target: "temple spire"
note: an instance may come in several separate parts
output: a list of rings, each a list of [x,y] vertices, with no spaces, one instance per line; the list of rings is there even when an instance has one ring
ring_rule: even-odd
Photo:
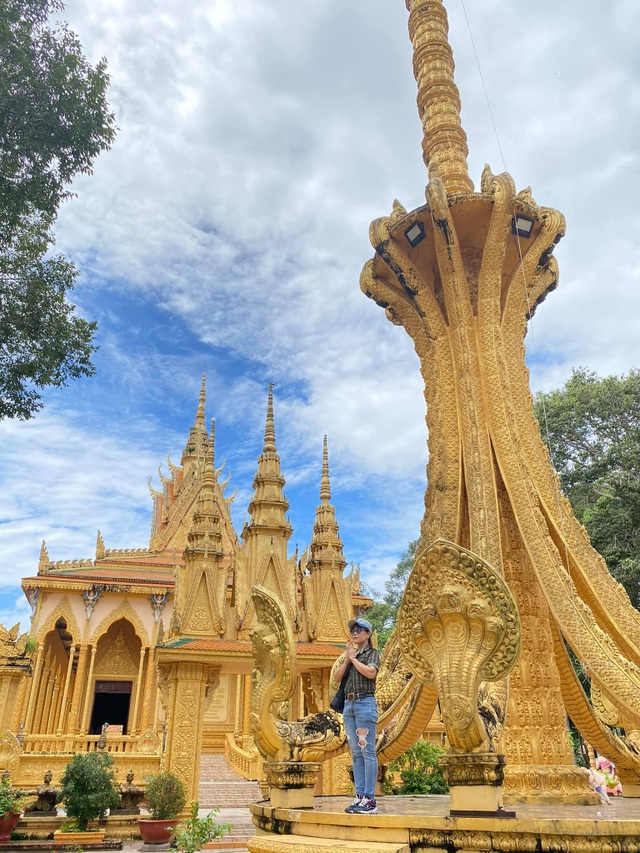
[[[325,434],[323,445],[323,457],[321,481],[320,492],[320,499],[323,504],[327,504],[331,499],[328,458],[328,452],[327,437]]]
[[[339,532],[335,509],[330,503],[331,495],[329,474],[327,437],[325,435],[323,443],[323,456],[320,495],[321,503],[317,506],[312,539],[310,546],[311,553],[310,570],[325,568],[339,569],[340,577],[346,564],[343,554],[343,547]]]
[[[205,411],[206,389],[206,372],[203,371],[198,407],[195,421],[195,425],[200,431],[205,430]]]
[[[203,372],[197,410],[194,424],[190,429],[189,436],[182,455],[181,463],[183,467],[185,478],[196,472],[201,472],[206,455],[209,442],[205,421],[206,383],[206,374]]]
[[[206,473],[208,474],[210,470],[215,480],[215,418],[211,418],[211,427],[209,443],[209,449],[207,454]]]
[[[448,194],[473,192],[473,184],[468,174],[467,157],[468,153],[467,138],[461,124],[460,113],[461,105],[459,92],[454,80],[454,65],[453,54],[448,41],[448,17],[442,0],[405,0],[409,14],[409,32],[413,47],[413,68],[418,87],[417,99],[419,114],[423,127],[423,158],[429,172],[429,178],[441,177]]]
[[[268,398],[265,431],[263,453],[276,452],[275,435],[275,428],[273,412],[273,384],[269,384]]]

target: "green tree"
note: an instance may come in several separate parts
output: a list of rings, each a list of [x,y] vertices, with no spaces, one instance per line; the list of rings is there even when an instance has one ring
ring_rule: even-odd
[[[105,817],[107,810],[118,808],[119,798],[115,786],[116,781],[113,769],[114,760],[108,752],[76,753],[72,761],[66,765],[61,781],[61,798],[68,816],[74,819],[79,831],[86,831],[89,821]]]
[[[0,0],[0,417],[30,418],[42,405],[38,389],[66,384],[66,380],[95,372],[91,362],[95,324],[78,317],[67,297],[78,273],[72,263],[61,255],[51,256],[49,251],[54,242],[52,230],[61,202],[72,194],[68,188],[75,175],[91,172],[94,157],[111,146],[115,135],[115,121],[105,98],[109,80],[104,58],[93,68],[84,57],[78,37],[63,23],[51,23],[50,16],[64,8],[60,0]]]
[[[374,599],[374,605],[366,612],[366,617],[371,623],[378,636],[378,646],[381,651],[389,637],[395,628],[397,613],[410,571],[413,566],[416,550],[420,540],[416,539],[410,543],[393,570],[385,584],[385,591],[383,595],[362,585],[362,592]]]
[[[445,750],[425,740],[419,740],[402,755],[390,763],[389,769],[394,773],[399,773],[401,781],[400,786],[394,785],[391,792],[395,794],[444,794],[448,792],[448,786],[439,763],[439,756],[445,754]]]
[[[600,378],[593,372],[581,368],[575,370],[563,388],[536,395],[535,412],[565,493],[571,503],[577,518],[584,524],[594,546],[605,559],[613,575],[625,588],[634,606],[640,606],[640,371],[634,368],[625,375]]]

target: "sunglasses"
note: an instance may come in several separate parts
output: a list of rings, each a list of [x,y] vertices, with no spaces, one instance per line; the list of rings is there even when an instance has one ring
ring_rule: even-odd
[[[362,627],[358,625],[356,625],[351,629],[350,633],[353,634],[358,634],[366,630]]]

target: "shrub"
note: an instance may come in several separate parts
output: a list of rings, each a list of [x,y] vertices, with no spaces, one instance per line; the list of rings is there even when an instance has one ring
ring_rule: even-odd
[[[403,755],[391,762],[390,771],[399,773],[402,784],[392,788],[394,794],[444,794],[448,792],[448,786],[438,760],[440,756],[446,751],[428,741],[420,740],[406,751]]]
[[[219,813],[218,809],[211,810],[204,818],[198,818],[198,811],[199,805],[197,801],[192,801],[190,817],[175,831],[175,842],[177,849],[183,853],[195,853],[203,849],[205,845],[213,839],[222,837],[225,832],[229,832],[232,827],[228,824],[216,824],[212,816]]]
[[[21,810],[24,793],[23,791],[17,791],[12,788],[9,778],[3,775],[0,779],[0,817],[17,813]]]
[[[120,801],[115,785],[115,776],[112,768],[113,758],[108,753],[95,752],[76,754],[67,766],[61,780],[61,799],[64,804],[68,816],[74,819],[78,830],[86,831],[89,821],[104,818],[108,809],[116,809]]]
[[[173,774],[169,772],[160,772],[149,777],[145,793],[145,801],[153,820],[174,820],[186,805],[186,796],[182,782]]]

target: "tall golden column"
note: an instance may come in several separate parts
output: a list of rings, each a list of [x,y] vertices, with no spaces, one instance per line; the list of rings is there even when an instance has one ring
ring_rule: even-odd
[[[70,717],[70,723],[68,729],[69,733],[80,734],[83,724],[82,703],[85,687],[86,670],[89,647],[88,643],[81,643],[80,646],[76,676],[72,694]]]
[[[557,285],[557,264],[551,253],[566,229],[561,213],[537,205],[528,189],[517,194],[512,177],[484,170],[479,193],[473,193],[466,166],[466,138],[460,124],[460,99],[453,80],[453,61],[447,41],[447,14],[441,1],[407,0],[419,107],[424,130],[423,152],[430,172],[425,205],[409,213],[395,201],[391,215],[373,222],[369,233],[376,255],[362,270],[361,289],[385,309],[388,318],[412,336],[425,385],[429,455],[422,536],[417,558],[439,537],[473,552],[503,574],[519,607],[522,624],[522,654],[510,680],[510,696],[501,752],[506,754],[505,796],[513,800],[587,802],[590,796],[583,775],[574,767],[566,733],[566,712],[595,747],[637,781],[640,764],[636,751],[612,735],[583,691],[568,659],[565,642],[585,664],[597,691],[619,710],[627,730],[637,729],[640,721],[640,617],[589,542],[560,489],[534,415],[524,354],[526,326],[536,307]]]
[[[447,13],[441,0],[405,0],[409,14],[409,33],[414,49],[413,67],[418,87],[418,110],[424,128],[423,145],[423,159],[429,170],[429,177],[439,174],[449,193],[465,193],[473,191],[473,184],[468,175],[467,160],[468,151],[466,135],[461,125],[460,114],[461,105],[459,92],[454,80],[454,63],[452,50],[448,42],[448,26]]]

